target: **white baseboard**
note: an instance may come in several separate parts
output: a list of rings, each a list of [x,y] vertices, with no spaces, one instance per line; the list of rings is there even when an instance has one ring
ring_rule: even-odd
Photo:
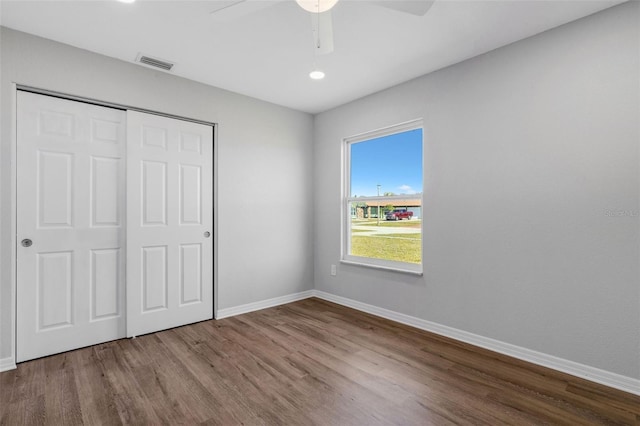
[[[9,371],[7,370],[17,369],[14,357],[7,357],[9,358],[4,358],[0,359],[0,372]]]
[[[610,372],[536,351],[503,342],[432,322],[393,311],[385,309],[321,291],[313,290],[313,295],[319,298],[371,314],[411,326],[483,348],[565,373],[640,396],[640,380]]]
[[[217,320],[233,316],[251,312],[276,306],[312,297],[314,294],[314,290],[309,290],[307,291],[301,292],[274,298],[233,307],[218,310],[216,317]]]

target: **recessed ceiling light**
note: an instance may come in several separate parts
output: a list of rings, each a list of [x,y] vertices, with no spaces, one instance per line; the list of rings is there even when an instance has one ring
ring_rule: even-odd
[[[325,77],[325,73],[323,71],[317,70],[313,70],[309,75],[310,78],[314,80],[320,80],[324,78]]]
[[[126,3],[132,3],[136,1],[134,0],[118,0],[119,2]]]

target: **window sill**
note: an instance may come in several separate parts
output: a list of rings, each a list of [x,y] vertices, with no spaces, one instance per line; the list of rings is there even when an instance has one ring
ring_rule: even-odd
[[[399,266],[385,265],[369,263],[363,261],[347,259],[341,259],[340,263],[348,265],[359,266],[374,269],[396,272],[417,276],[423,276],[423,270],[414,269],[416,270],[404,268],[403,266]]]

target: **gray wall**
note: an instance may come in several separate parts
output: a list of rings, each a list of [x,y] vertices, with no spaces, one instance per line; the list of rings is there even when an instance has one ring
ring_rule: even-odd
[[[315,285],[316,289],[630,377],[640,379],[639,160],[640,75],[639,60],[639,3],[631,2],[599,13],[321,114],[315,118]],[[341,138],[413,119],[425,118],[424,278],[340,264],[337,277],[330,276],[330,265],[340,262]],[[609,217],[607,210],[624,210],[623,216]]]
[[[218,123],[217,169],[218,235],[217,265],[218,287],[217,308],[221,309],[313,289],[313,250],[312,243],[313,221],[312,174],[312,135],[313,118],[309,115],[232,93],[15,31],[3,28],[1,34],[1,61],[0,230],[0,359],[10,357],[14,351],[10,344],[11,304],[13,285],[10,278],[10,172],[12,134],[13,128],[11,82]],[[287,217],[277,216],[279,210],[288,212]]]

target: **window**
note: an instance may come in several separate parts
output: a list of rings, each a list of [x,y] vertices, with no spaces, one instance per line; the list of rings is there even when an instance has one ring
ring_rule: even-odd
[[[344,205],[343,212],[344,217],[343,262],[422,274],[422,244],[423,152],[423,138],[422,119],[394,126],[345,139]]]

